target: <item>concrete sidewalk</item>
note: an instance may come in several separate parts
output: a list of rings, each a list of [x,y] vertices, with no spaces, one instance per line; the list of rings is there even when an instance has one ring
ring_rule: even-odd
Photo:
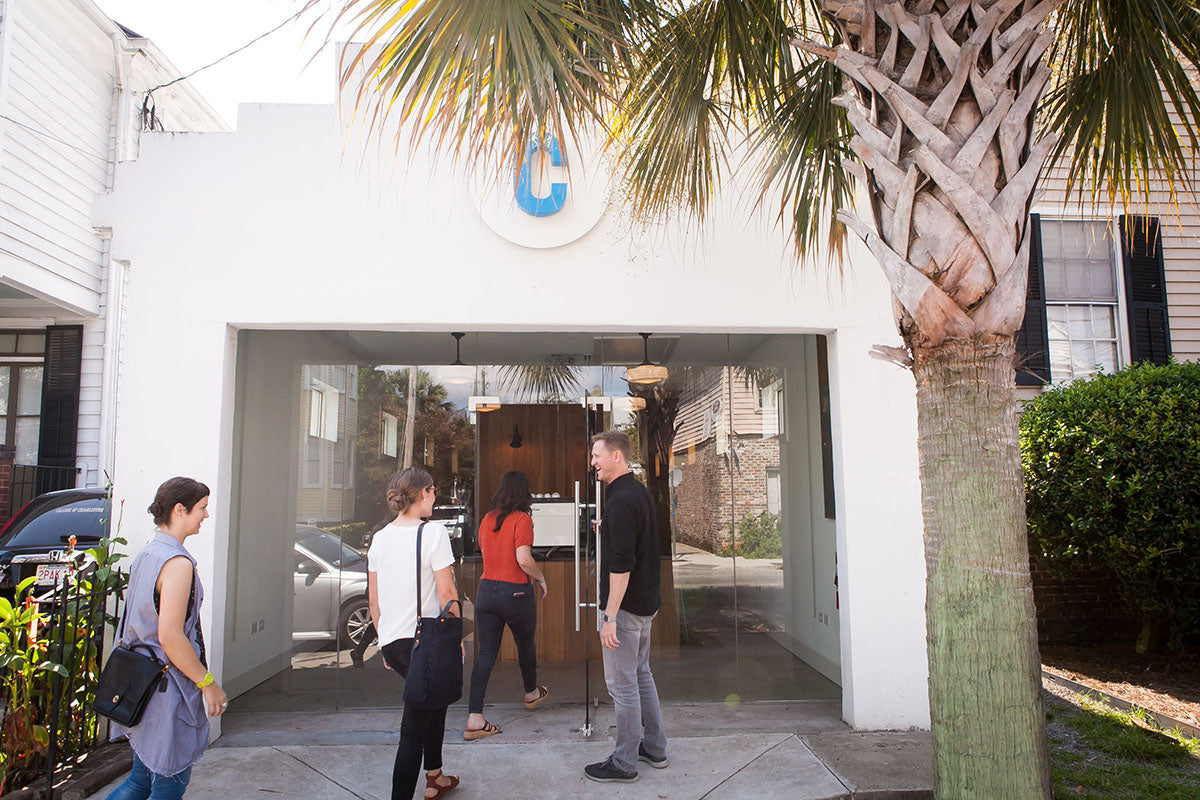
[[[860,733],[851,731],[820,703],[666,706],[670,767],[659,770],[643,764],[636,784],[599,784],[585,779],[583,765],[606,758],[612,750],[611,707],[593,709],[598,723],[591,738],[579,733],[584,707],[568,705],[528,712],[520,706],[489,708],[489,717],[504,733],[468,744],[460,739],[465,713],[452,708],[444,753],[446,771],[463,779],[454,800],[495,800],[499,798],[617,800],[632,798],[668,800],[832,800],[836,798],[907,800],[932,797],[930,741],[926,733]],[[281,713],[231,714],[225,722],[225,733],[196,767],[186,797],[190,800],[234,800],[275,797],[321,800],[373,800],[390,797],[390,780],[399,720],[398,711],[365,711],[330,714]],[[111,786],[95,796],[105,798]]]

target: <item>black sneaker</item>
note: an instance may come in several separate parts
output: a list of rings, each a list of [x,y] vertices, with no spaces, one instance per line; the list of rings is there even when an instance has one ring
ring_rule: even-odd
[[[638,780],[638,772],[626,772],[617,768],[612,764],[610,760],[587,765],[584,770],[586,778],[599,782],[620,782],[631,783]]]
[[[666,755],[658,758],[653,757],[645,750],[644,745],[639,744],[638,757],[639,761],[644,762],[657,769],[661,769],[666,767],[670,764]]]

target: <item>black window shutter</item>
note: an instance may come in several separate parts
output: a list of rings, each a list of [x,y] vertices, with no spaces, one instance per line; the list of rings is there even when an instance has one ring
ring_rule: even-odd
[[[1030,244],[1028,285],[1024,320],[1016,338],[1017,359],[1016,384],[1024,386],[1040,386],[1050,381],[1050,369],[1042,247],[1039,214],[1030,214]]]
[[[1158,217],[1128,215],[1120,217],[1120,226],[1131,356],[1132,362],[1149,361],[1156,364],[1165,364],[1171,355],[1161,230]]]
[[[74,469],[75,465],[80,392],[83,326],[48,326],[46,330],[46,342],[38,459],[39,465]]]

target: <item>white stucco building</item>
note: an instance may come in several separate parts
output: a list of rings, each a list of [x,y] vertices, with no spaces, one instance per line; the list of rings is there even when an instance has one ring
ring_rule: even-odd
[[[852,246],[846,270],[795,267],[786,240],[765,215],[749,218],[741,198],[727,198],[701,231],[680,220],[649,227],[631,220],[601,161],[587,158],[570,186],[534,188],[553,212],[537,218],[521,207],[507,175],[488,183],[416,153],[366,147],[342,124],[334,106],[243,105],[233,134],[143,133],[138,160],[121,163],[93,223],[113,233],[106,256],[125,273],[114,474],[117,498],[128,501],[123,533],[135,548],[152,530],[142,512],[161,480],[183,473],[211,484],[213,519],[190,545],[209,591],[204,613],[212,669],[242,708],[340,708],[397,704],[400,693],[369,650],[365,672],[357,672],[339,631],[353,605],[354,554],[300,550],[297,523],[371,525],[370,467],[385,473],[404,425],[393,394],[371,400],[369,378],[415,364],[443,391],[445,420],[475,445],[442,447],[440,433],[418,433],[417,460],[434,470],[447,507],[465,516],[459,579],[469,598],[476,578],[470,536],[487,475],[520,463],[547,504],[571,500],[572,483],[583,484],[573,520],[582,531],[594,495],[572,443],[603,424],[637,425],[645,479],[661,488],[665,596],[655,666],[666,701],[822,700],[854,727],[899,729],[928,726],[922,544],[912,375],[867,355],[876,344],[898,345],[887,286],[868,252]],[[1065,289],[1030,302],[1050,344],[1025,348],[1083,373],[1104,344],[1119,367],[1136,356],[1122,249],[1077,257],[1061,242],[1076,232],[1061,203],[1040,208],[1061,249],[1039,254],[1044,286],[1067,287],[1067,263],[1094,262],[1101,295],[1086,297]],[[588,592],[586,534],[581,546],[546,547],[547,563],[562,563],[559,611],[545,611],[540,645],[567,701],[599,698],[602,682],[580,650],[572,613]],[[687,502],[716,506],[734,537],[752,535],[737,476],[751,473],[750,457],[773,460],[756,466],[780,550],[704,549],[679,533]],[[1195,273],[1168,271],[1171,315],[1178,355],[1196,357]],[[576,393],[523,393],[510,375],[534,367],[571,367]],[[648,357],[672,376],[651,391],[626,385],[624,370],[644,360],[640,332],[650,333]],[[1168,253],[1195,245],[1195,226],[1168,240]],[[1088,331],[1062,324],[1078,306],[1089,314]],[[323,609],[333,616],[314,626],[300,620]],[[692,426],[674,447],[676,418]],[[458,355],[468,369],[464,377],[449,368]],[[583,579],[572,577],[573,557],[583,560]],[[323,506],[305,505],[320,489]],[[334,488],[341,511],[328,510]]]

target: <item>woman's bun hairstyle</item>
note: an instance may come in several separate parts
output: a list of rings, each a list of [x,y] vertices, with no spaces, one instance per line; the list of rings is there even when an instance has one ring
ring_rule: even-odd
[[[198,502],[210,494],[210,489],[204,484],[188,477],[174,477],[164,482],[158,489],[154,500],[147,510],[152,516],[156,525],[163,526],[169,524],[175,505],[182,504],[186,512],[190,513]]]
[[[396,514],[402,513],[420,498],[421,493],[434,483],[430,474],[421,468],[410,467],[399,471],[390,483],[387,491],[386,500],[389,509]]]

